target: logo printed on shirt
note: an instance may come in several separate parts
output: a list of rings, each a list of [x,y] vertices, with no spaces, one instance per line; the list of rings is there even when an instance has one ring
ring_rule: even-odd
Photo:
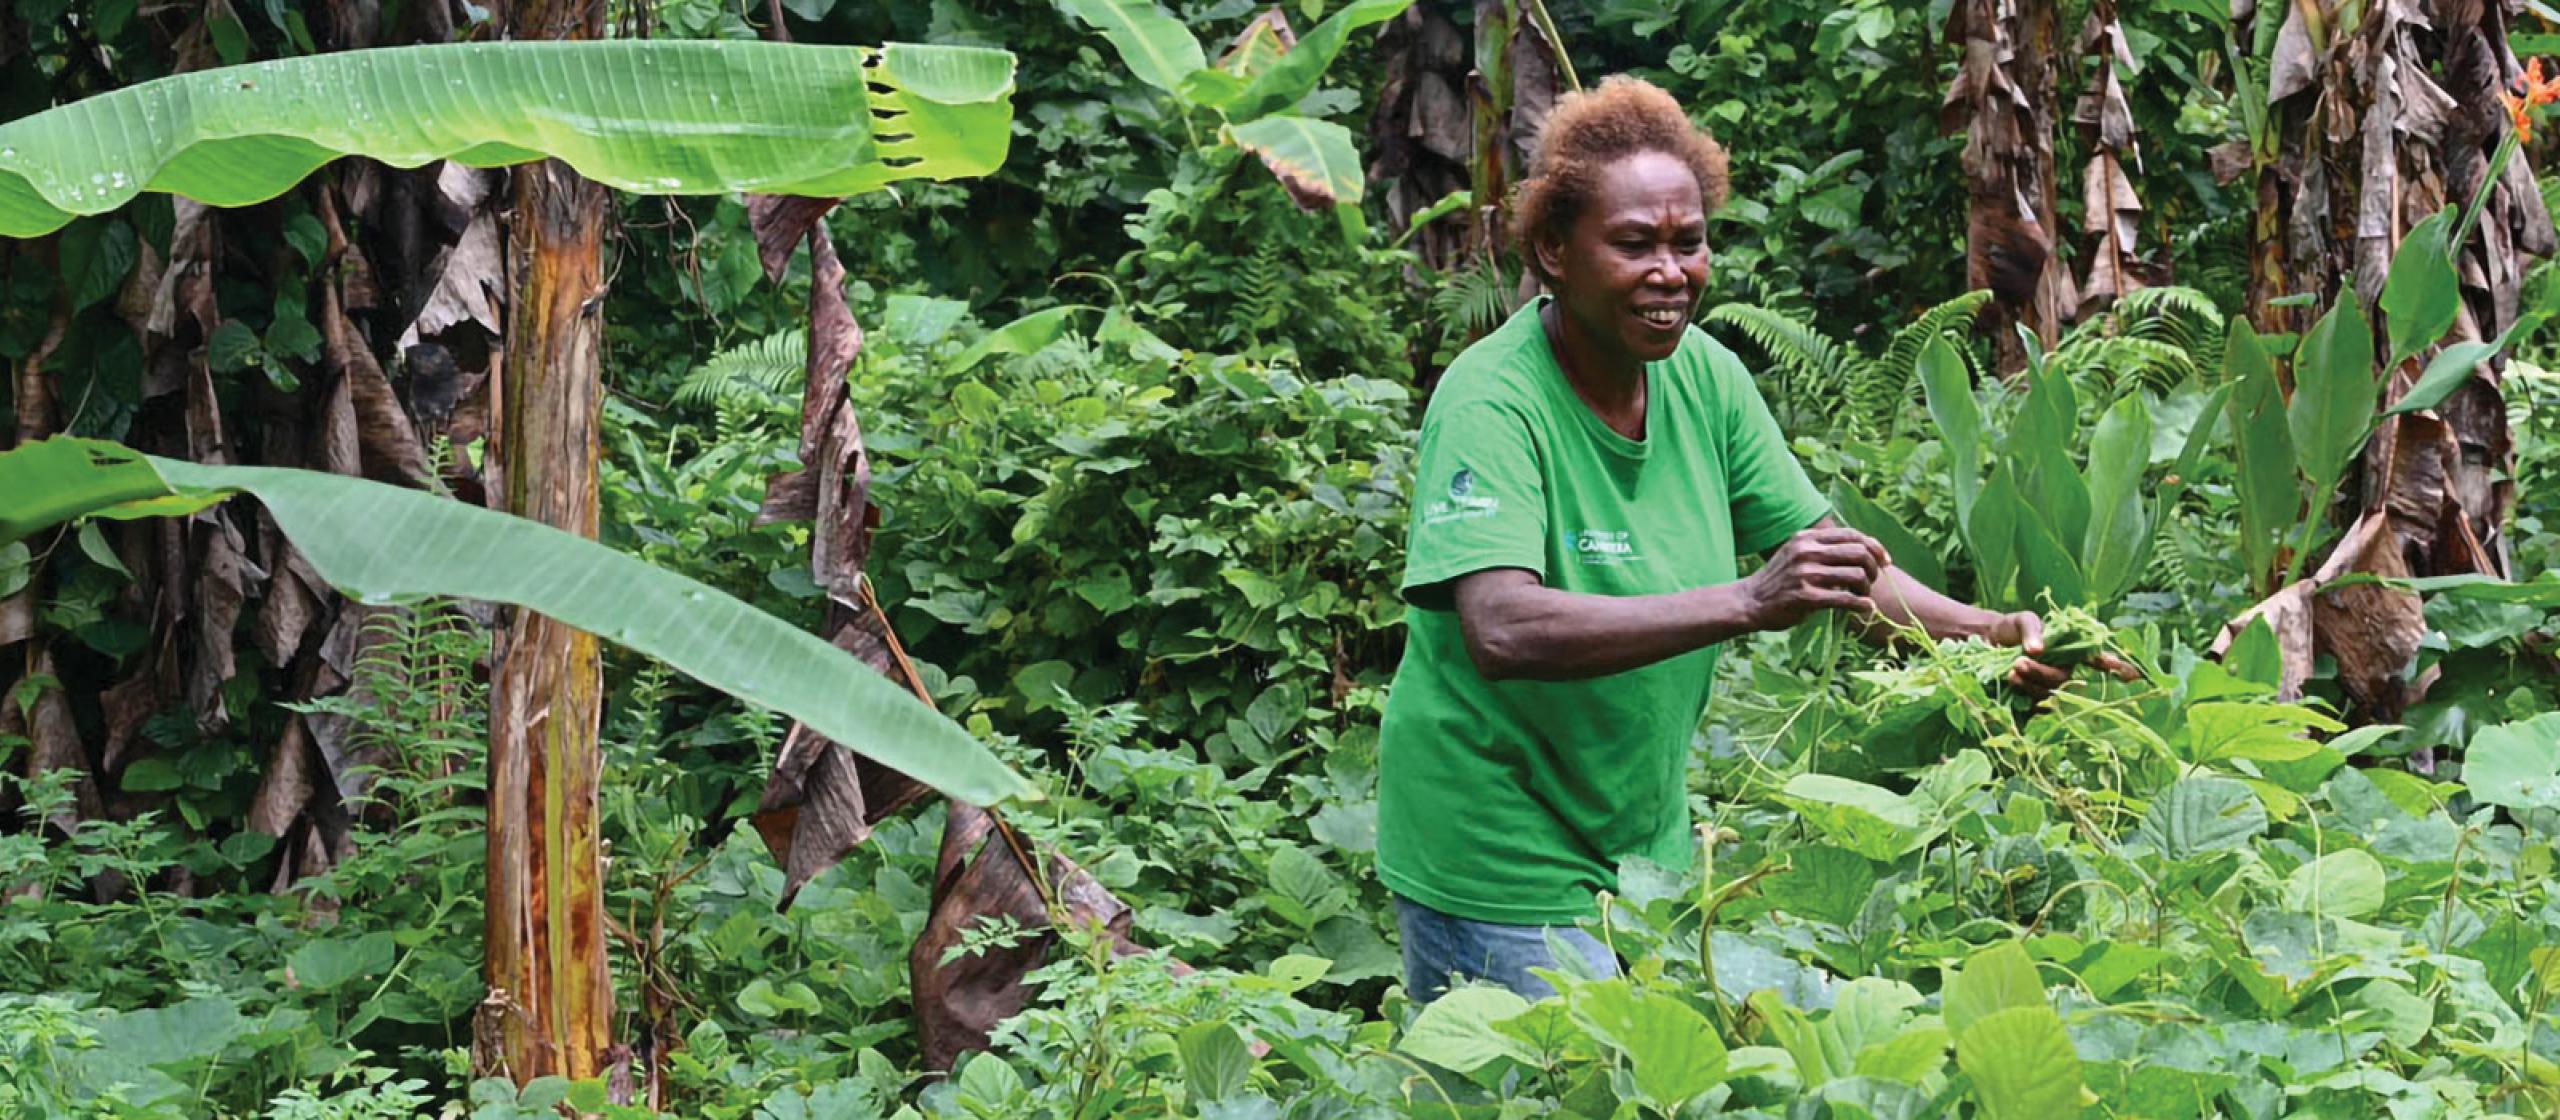
[[[1584,530],[1565,530],[1563,537],[1565,550],[1584,565],[1620,565],[1637,560],[1639,556],[1630,530]]]
[[[1499,499],[1490,495],[1480,496],[1475,494],[1476,476],[1470,467],[1460,466],[1450,477],[1446,499],[1434,499],[1424,511],[1421,523],[1426,528],[1453,522],[1491,516],[1499,511]]]

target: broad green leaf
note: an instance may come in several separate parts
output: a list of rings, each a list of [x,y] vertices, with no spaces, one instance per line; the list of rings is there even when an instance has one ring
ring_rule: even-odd
[[[118,517],[131,503],[168,503],[171,488],[141,455],[114,443],[52,438],[27,444],[0,455],[0,494],[8,497],[0,506],[0,544],[19,541],[38,530],[84,515]],[[151,510],[150,516],[190,513],[220,499],[213,497]]]
[[[1978,595],[1985,605],[2001,608],[2013,608],[2031,600],[2015,587],[2020,565],[2019,525],[2031,515],[2008,470],[1997,470],[1984,485],[1965,524],[1965,538],[1975,563]]]
[[[1227,128],[1226,134],[1239,146],[1259,157],[1283,182],[1303,207],[1319,202],[1325,205],[1356,203],[1362,198],[1363,176],[1352,134],[1343,125],[1291,115],[1274,115]]]
[[[2269,621],[2263,615],[2253,619],[2232,642],[2223,659],[2224,664],[2235,676],[2273,688],[2281,683],[2284,669],[2281,646]]]
[[[1657,992],[1636,992],[1626,979],[1614,979],[1583,985],[1572,994],[1573,1018],[1595,1038],[1627,1058],[1635,1087],[1644,1099],[1665,1113],[1676,1113],[1685,1103],[1722,1082],[1727,1059],[1726,1048],[1705,1016],[1675,997]]]
[[[1254,77],[1241,95],[1223,110],[1233,122],[1249,121],[1290,108],[1313,91],[1355,31],[1396,17],[1412,4],[1413,0],[1357,0],[1333,13],[1299,39],[1297,45]]]
[[[2049,1008],[2046,991],[2033,963],[2019,941],[2005,941],[1972,954],[1948,982],[1943,997],[1943,1017],[1949,1029],[1962,1039],[1975,1023],[1993,1014],[2013,1008]]]
[[[2385,416],[2435,408],[2471,378],[2480,364],[2493,358],[2520,335],[2528,335],[2549,317],[2550,312],[2538,310],[2525,314],[2496,339],[2488,342],[2468,341],[2448,346],[2431,359],[2422,375],[2400,399],[2384,411]]]
[[[1904,796],[1866,783],[1826,774],[1801,774],[1787,781],[1779,796],[1827,838],[1860,855],[1879,862],[1889,862],[1928,840],[1935,832],[1924,821],[1920,809]]]
[[[1936,424],[1952,470],[1951,480],[1959,523],[1970,526],[1976,498],[1982,487],[1982,425],[1978,406],[1973,394],[1970,369],[1960,353],[1943,336],[1933,339],[1920,355],[1917,367],[1929,411]]]
[[[2497,353],[2497,346],[2491,342],[2467,341],[2446,347],[2431,359],[2422,375],[2400,399],[2385,410],[2384,415],[2396,415],[2434,408],[2472,377],[2478,365],[2492,358]]]
[[[2448,206],[2410,229],[2392,259],[2380,302],[2393,350],[2387,367],[2391,368],[2438,340],[2453,324],[2459,308],[2459,285],[2447,241],[2455,212]]]
[[[2018,531],[2020,570],[2019,597],[2023,603],[2039,602],[2040,593],[2048,593],[2055,604],[2064,606],[2089,603],[2089,585],[2079,563],[2058,536],[2056,527],[2041,517],[2043,509],[2030,509],[2020,521]]]
[[[2181,779],[2156,798],[2139,826],[2139,834],[2174,862],[2203,854],[2238,849],[2264,833],[2268,825],[2267,813],[2256,796],[2246,784],[2227,778],[2200,776]]]
[[[2079,552],[2090,598],[2099,603],[2112,602],[2149,563],[2150,523],[2142,484],[2149,458],[2152,422],[2148,400],[2138,391],[2121,398],[2104,413],[2095,426],[2088,460],[2087,483],[2091,504],[2091,522]]]
[[[953,358],[950,368],[953,373],[968,371],[990,356],[1030,354],[1051,345],[1063,336],[1074,314],[1093,309],[1084,305],[1063,305],[1030,313],[990,332]]]
[[[1505,989],[1474,986],[1453,989],[1425,1007],[1396,1047],[1401,1052],[1463,1074],[1470,1073],[1500,1058],[1535,1061],[1523,1044],[1495,1029],[1496,1024],[1518,1017],[1531,1007],[1527,1000]]]
[[[1879,1078],[1917,1086],[1944,1067],[1952,1034],[1946,1028],[1913,1025],[1882,1041],[1869,1044],[1857,1053],[1853,1069],[1858,1076]]]
[[[2525,721],[2512,722],[2484,728],[2474,735],[2464,755],[2464,781],[2471,794],[2481,802],[2513,809],[2560,809],[2560,713],[2546,713]]]
[[[2228,406],[2235,446],[2241,551],[2251,580],[2263,590],[2275,574],[2279,543],[2296,522],[2302,499],[2296,475],[2296,457],[2286,415],[2283,392],[2268,357],[2245,319],[2234,319],[2227,343],[2224,378],[2234,386]]]
[[[146,190],[173,193],[220,207],[272,199],[333,158],[361,155],[406,168],[445,158],[484,168],[558,157],[592,179],[629,192],[659,194],[747,191],[825,196],[857,195],[896,180],[984,175],[1000,165],[1010,143],[1013,58],[1001,50],[900,44],[882,48],[675,40],[456,44],[339,52],[185,73],[120,89],[0,125],[0,235],[31,238],[59,228],[74,216],[115,210]]]
[[[359,601],[374,603],[433,596],[476,599],[525,607],[662,661],[715,688],[798,719],[833,740],[952,796],[984,805],[1038,794],[961,727],[829,643],[713,588],[549,526],[448,499],[347,476],[276,468],[211,466],[151,458],[102,441],[55,439],[0,453],[0,485],[2,492],[44,494],[43,510],[62,519],[142,496],[144,475],[165,480],[160,492],[202,505],[232,493],[251,493],[326,580]],[[74,508],[55,494],[85,494],[92,509]],[[13,533],[39,526],[13,519]]]
[[[1958,1067],[1969,1077],[1984,1120],[2048,1120],[2079,1115],[2082,1084],[2079,1056],[2060,1019],[2048,1005],[2000,1010],[1957,1032]]]
[[[1780,910],[1842,926],[1852,923],[1871,896],[1877,877],[1873,862],[1855,852],[1825,844],[1805,844],[1792,847],[1786,857],[1791,865],[1789,870],[1764,881],[1760,895]]]
[[[396,949],[391,932],[376,931],[352,938],[320,939],[305,942],[286,956],[292,980],[297,986],[328,992],[360,978],[379,976],[392,968]]]
[[[2313,731],[2334,733],[2344,729],[2342,724],[2301,705],[2214,701],[2190,704],[2185,717],[2188,739],[2185,757],[2189,762],[2208,763],[2242,759],[2257,761],[2289,761],[2309,756],[2321,746],[2307,734]]]
[[[2340,300],[2304,338],[2294,362],[2295,391],[2287,412],[2290,434],[2302,470],[2310,482],[2314,515],[2324,508],[2336,484],[2361,447],[2375,414],[2377,393],[2372,334],[2363,311],[2351,295]]]
[[[2028,374],[2031,389],[2003,441],[2005,457],[2034,516],[2048,525],[2056,541],[2069,545],[2085,539],[2090,516],[2089,489],[2071,455],[2078,441],[2078,397],[2068,376],[2058,370],[2031,369]]]
[[[1251,1078],[1255,1061],[1245,1041],[1232,1026],[1221,1019],[1195,1023],[1181,1032],[1177,1040],[1186,1082],[1196,1101],[1218,1101],[1241,1092]]]
[[[2432,996],[2423,996],[2397,982],[2385,979],[2366,984],[2347,1000],[2348,1007],[2358,1013],[2358,1018],[2380,1030],[2396,1045],[2406,1048],[2418,1047],[2435,1024],[2435,1004]]]
[[[1200,43],[1177,18],[1149,0],[1057,0],[1063,9],[1106,36],[1135,77],[1168,93],[1181,95],[1184,79],[1206,67],[1206,58]]]
[[[1874,538],[1885,547],[1895,565],[1933,589],[1943,593],[1947,587],[1944,569],[1934,551],[1890,512],[1866,498],[1846,482],[1833,487],[1831,494],[1834,509],[1844,523]]]
[[[2362,849],[2342,849],[2306,863],[2286,879],[2284,890],[2285,906],[2319,916],[2335,918],[2361,918],[2379,911],[2385,902],[2386,872],[2377,858]]]

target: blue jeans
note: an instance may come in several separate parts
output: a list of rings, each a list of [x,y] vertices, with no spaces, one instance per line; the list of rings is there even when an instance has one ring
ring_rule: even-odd
[[[1426,1003],[1446,992],[1454,980],[1491,982],[1534,1001],[1555,994],[1553,987],[1529,971],[1534,967],[1565,971],[1550,946],[1550,937],[1578,955],[1593,976],[1618,976],[1618,960],[1597,937],[1572,926],[1508,925],[1458,918],[1398,896],[1396,901],[1406,987],[1411,999]]]

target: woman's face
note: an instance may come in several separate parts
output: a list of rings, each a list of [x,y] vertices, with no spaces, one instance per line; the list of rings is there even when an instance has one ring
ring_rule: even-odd
[[[1666,359],[1676,350],[1709,277],[1710,255],[1705,236],[1706,217],[1699,183],[1686,165],[1669,154],[1647,151],[1623,157],[1604,168],[1595,194],[1562,237],[1539,245],[1540,262],[1551,278],[1560,309],[1573,319],[1583,336],[1617,357],[1643,362]]]

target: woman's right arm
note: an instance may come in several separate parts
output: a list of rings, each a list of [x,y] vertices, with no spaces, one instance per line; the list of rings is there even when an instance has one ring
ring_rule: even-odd
[[[1454,600],[1468,652],[1480,674],[1490,680],[1518,679],[1556,681],[1595,678],[1647,665],[1752,632],[1788,628],[1819,609],[1840,609],[1862,614],[1874,610],[1868,591],[1888,561],[1881,546],[1857,530],[1821,526],[1799,532],[1774,552],[1760,571],[1740,581],[1660,595],[1615,597],[1546,588],[1535,573],[1511,567],[1473,572],[1454,581]]]

